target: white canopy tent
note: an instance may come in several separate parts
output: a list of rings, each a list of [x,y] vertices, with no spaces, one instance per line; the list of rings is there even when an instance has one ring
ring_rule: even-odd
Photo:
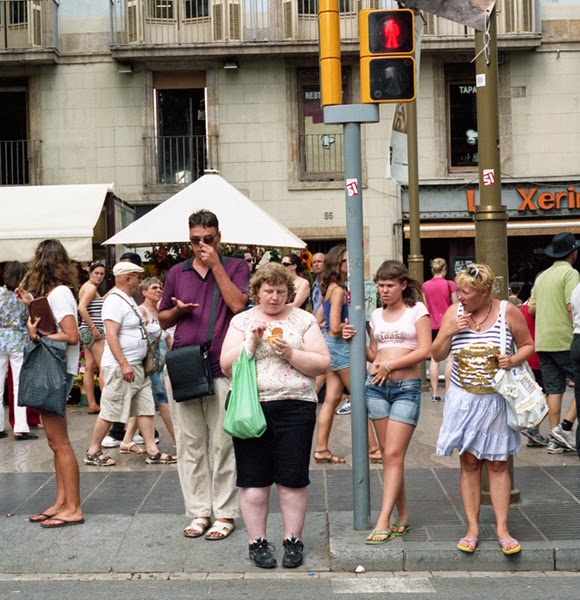
[[[210,210],[218,216],[222,238],[222,242],[247,246],[254,245],[273,247],[304,248],[306,244],[219,175],[215,173],[208,173],[146,214],[109,239],[103,244],[122,244],[129,247],[167,243],[189,242],[188,218],[193,212],[203,209]]]
[[[50,238],[60,239],[72,259],[79,261],[91,260],[94,229],[101,214],[107,194],[113,191],[113,184],[88,184],[84,185],[61,185],[0,187],[0,204],[1,208],[0,229],[0,261],[16,260],[26,262],[32,259],[37,245],[40,241]]]

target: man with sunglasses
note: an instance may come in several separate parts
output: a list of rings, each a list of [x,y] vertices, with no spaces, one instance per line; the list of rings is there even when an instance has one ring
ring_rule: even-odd
[[[176,326],[173,348],[179,348],[206,343],[213,294],[216,284],[219,289],[217,309],[209,355],[215,391],[214,395],[173,404],[173,413],[176,426],[176,441],[179,475],[187,516],[193,520],[184,530],[184,536],[193,538],[204,536],[208,540],[219,540],[227,538],[234,529],[234,518],[239,517],[239,502],[235,479],[235,462],[231,438],[224,433],[225,401],[230,382],[221,371],[220,364],[221,347],[232,317],[245,309],[248,299],[247,290],[250,272],[248,265],[243,259],[229,258],[222,262],[218,249],[221,238],[218,219],[215,214],[207,210],[199,210],[189,217],[189,236],[194,256],[190,259],[174,266],[168,273],[159,310],[159,322],[164,329]],[[209,529],[212,514],[215,520]]]

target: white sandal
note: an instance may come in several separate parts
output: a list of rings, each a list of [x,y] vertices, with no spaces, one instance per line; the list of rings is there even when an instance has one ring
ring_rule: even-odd
[[[235,524],[224,521],[218,519],[213,523],[212,527],[208,530],[204,536],[206,540],[211,541],[222,540],[226,538],[233,532],[235,528]],[[220,533],[221,535],[217,537],[207,537],[212,533]]]
[[[146,453],[146,449],[142,449],[134,442],[132,441],[128,444],[124,444],[122,441],[119,447],[121,454],[137,454],[137,455]],[[125,449],[122,448],[125,447]]]
[[[210,518],[206,517],[198,517],[193,519],[190,525],[184,529],[184,536],[190,538],[195,538],[203,536],[207,530],[210,524]],[[188,533],[189,531],[193,531],[193,533]]]

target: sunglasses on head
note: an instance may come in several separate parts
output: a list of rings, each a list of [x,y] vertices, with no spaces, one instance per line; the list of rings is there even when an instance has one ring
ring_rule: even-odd
[[[472,266],[467,269],[466,268],[467,274],[471,277],[477,277],[479,274],[479,269],[476,267]]]
[[[211,234],[205,236],[201,237],[194,236],[190,237],[190,242],[195,245],[199,245],[202,240],[204,244],[208,244],[208,245],[213,243],[217,235]]]

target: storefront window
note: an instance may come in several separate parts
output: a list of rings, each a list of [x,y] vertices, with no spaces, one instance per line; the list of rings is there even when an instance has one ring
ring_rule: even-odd
[[[468,72],[473,69],[461,66],[448,65],[446,69],[447,74],[449,143],[449,169],[460,168],[476,169],[478,165],[478,140],[475,75]]]
[[[343,178],[343,158],[344,154],[342,126],[335,124],[328,125],[324,124],[318,69],[307,69],[298,71],[299,91],[299,115],[300,121],[299,144],[301,178],[305,180],[331,181]],[[343,102],[348,103],[349,91],[347,78],[343,72]]]

